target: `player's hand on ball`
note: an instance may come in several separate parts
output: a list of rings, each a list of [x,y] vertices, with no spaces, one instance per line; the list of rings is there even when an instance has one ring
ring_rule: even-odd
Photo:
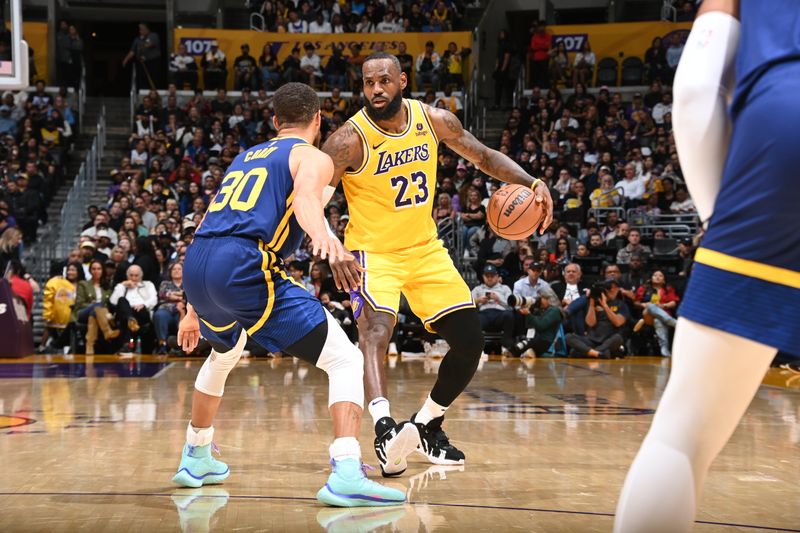
[[[536,187],[534,191],[535,195],[535,201],[543,205],[544,217],[539,229],[539,233],[543,235],[548,227],[553,223],[553,217],[554,205],[549,188],[545,182],[540,182]]]
[[[199,341],[200,335],[199,320],[196,313],[192,312],[188,312],[180,322],[178,330],[177,339],[178,344],[185,353],[191,353],[196,348]]]

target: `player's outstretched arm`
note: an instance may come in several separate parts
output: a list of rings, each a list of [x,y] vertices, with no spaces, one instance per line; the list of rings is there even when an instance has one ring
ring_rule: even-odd
[[[439,138],[460,155],[475,165],[485,173],[504,182],[531,186],[534,179],[510,158],[498,151],[488,148],[480,142],[468,131],[464,129],[456,116],[449,111],[428,106],[427,111],[432,120],[435,132]],[[539,182],[534,191],[536,195],[536,201],[544,204],[545,217],[540,229],[541,234],[552,223],[553,211],[553,203],[548,186],[543,182]]]
[[[187,306],[187,311],[185,316],[180,322],[177,337],[178,344],[186,354],[193,352],[200,339],[199,318],[190,302]]]
[[[305,147],[301,146],[292,151],[290,162],[294,179],[294,187],[295,195],[293,203],[295,215],[300,225],[312,240],[315,256],[318,252],[323,260],[330,254],[340,260],[344,258],[344,253],[338,240],[328,232],[324,217],[323,200],[325,190],[333,173],[333,164],[330,157],[313,147]]]
[[[363,155],[362,141],[354,126],[350,122],[346,122],[332,134],[322,147],[322,151],[328,155],[333,163],[333,176],[330,183],[333,187],[337,186],[345,172],[349,169],[356,169],[361,166]]]
[[[302,228],[311,238],[314,255],[328,260],[333,271],[340,275],[336,277],[337,287],[344,290],[354,289],[358,287],[358,271],[354,256],[345,250],[338,238],[329,230],[324,217],[323,199],[333,174],[334,164],[328,155],[311,146],[305,147],[301,146],[293,150],[290,159],[290,165],[294,179],[294,187],[295,195],[293,203],[296,218]]]
[[[737,0],[704,0],[687,41],[677,69],[673,85],[674,101],[672,110],[675,141],[686,183],[704,225],[712,215],[715,202],[719,191],[731,133],[731,124],[727,109],[728,99],[735,86],[734,71],[740,32]]]

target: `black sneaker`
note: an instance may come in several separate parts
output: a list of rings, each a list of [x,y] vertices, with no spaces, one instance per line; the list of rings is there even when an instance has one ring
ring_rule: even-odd
[[[390,417],[383,417],[376,424],[376,431],[378,435],[375,439],[374,446],[383,477],[393,477],[401,475],[407,468],[407,456],[417,450],[420,445],[420,436],[416,425],[406,421],[397,424]]]
[[[442,427],[444,416],[433,419],[426,425],[414,422],[416,414],[410,419],[419,431],[421,445],[418,451],[426,456],[431,463],[439,465],[455,465],[464,464],[465,460],[465,455],[450,443],[448,438]]]

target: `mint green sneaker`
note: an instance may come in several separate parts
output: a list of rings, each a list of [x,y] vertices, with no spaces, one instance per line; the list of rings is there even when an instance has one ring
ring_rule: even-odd
[[[318,491],[317,498],[320,502],[333,506],[344,507],[381,506],[402,505],[405,501],[405,492],[383,486],[368,479],[365,472],[366,465],[362,465],[357,459],[345,459],[337,462],[332,459],[333,472],[331,473],[325,486]]]
[[[184,446],[178,471],[171,479],[177,484],[186,487],[198,488],[205,485],[222,483],[230,474],[227,464],[212,458],[212,449],[219,453],[214,443],[203,446],[192,446],[188,444]]]

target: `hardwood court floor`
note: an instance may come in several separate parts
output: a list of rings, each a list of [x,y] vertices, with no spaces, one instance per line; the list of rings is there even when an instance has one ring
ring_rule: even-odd
[[[0,363],[0,457],[4,466],[0,486],[0,531],[74,531],[153,532],[164,531],[278,531],[494,531],[586,532],[610,530],[616,501],[624,475],[648,426],[668,374],[669,361],[639,358],[620,362],[595,362],[555,359],[490,361],[483,363],[466,394],[449,410],[446,427],[452,439],[468,455],[465,467],[434,467],[415,458],[405,475],[388,483],[406,489],[411,503],[399,508],[340,510],[322,507],[313,497],[327,477],[330,430],[326,406],[327,385],[323,373],[291,359],[247,361],[231,374],[218,420],[216,440],[233,473],[224,485],[200,489],[178,489],[169,482],[178,462],[190,408],[192,385],[201,361],[144,357],[120,363],[116,358],[99,356],[68,361],[40,357]],[[773,370],[709,477],[696,531],[800,531],[800,381],[795,374]],[[422,402],[432,384],[439,361],[420,359],[398,361],[394,358],[388,371],[393,412],[397,418],[408,417]],[[366,462],[376,465],[367,415],[360,440]]]

